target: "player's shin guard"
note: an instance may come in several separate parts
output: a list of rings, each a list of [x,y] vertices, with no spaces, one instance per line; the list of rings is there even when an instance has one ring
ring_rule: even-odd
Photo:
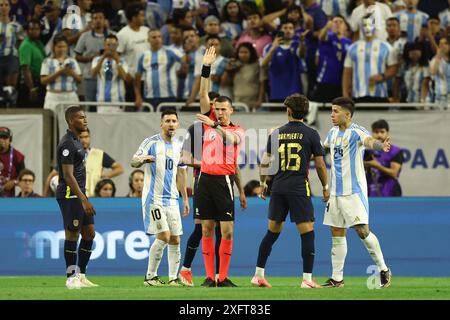
[[[157,275],[157,271],[161,261],[165,247],[167,246],[167,243],[161,240],[157,239],[155,239],[149,251],[149,257],[147,273],[147,279],[150,279]]]
[[[222,237],[220,225],[220,223],[218,223],[218,224],[215,228],[215,252],[220,252],[220,248]],[[216,266],[216,274],[219,274],[220,262],[220,254],[216,254],[215,260]]]
[[[213,281],[215,278],[214,270],[215,250],[214,241],[213,237],[203,237],[202,240],[202,250],[204,261],[206,272],[206,276],[212,279]]]
[[[332,275],[332,279],[336,281],[343,281],[343,273],[345,260],[347,252],[347,244],[346,237],[332,237],[332,247],[331,254],[332,268],[333,272]]]
[[[232,253],[232,248],[233,240],[228,240],[222,239],[220,245],[219,253],[220,257],[219,279],[219,283],[225,280],[228,276],[228,272]]]
[[[69,277],[76,272],[77,252],[77,241],[71,241],[65,240],[64,245],[64,256],[66,264],[66,271],[67,277]]]
[[[370,232],[368,236],[364,239],[362,239],[362,241],[367,249],[373,260],[375,262],[379,269],[379,271],[384,271],[388,270],[387,266],[386,265],[384,259],[379,242],[377,238],[374,234]]]
[[[315,244],[314,242],[315,238],[315,234],[313,229],[312,231],[305,233],[301,235],[302,256],[303,262],[303,272],[307,274],[312,274],[314,262],[315,252]],[[312,280],[308,279],[306,280],[310,281]]]
[[[260,268],[264,269],[268,258],[270,255],[272,248],[273,245],[279,237],[280,233],[274,233],[269,230],[268,229],[266,234],[262,240],[260,245],[259,250],[257,261],[257,267]]]
[[[181,259],[180,244],[174,245],[170,245],[169,243],[168,248],[168,259],[169,277],[169,281],[172,280],[177,279],[178,275],[178,271]]]
[[[85,274],[86,272],[86,268],[90,258],[92,252],[93,240],[81,240],[78,252],[78,266],[81,274]]]
[[[194,258],[202,237],[202,228],[201,224],[196,224],[194,230],[188,239],[183,263],[183,267],[190,269]]]

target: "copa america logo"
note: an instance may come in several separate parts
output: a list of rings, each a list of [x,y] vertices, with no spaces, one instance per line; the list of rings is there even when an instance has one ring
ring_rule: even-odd
[[[79,7],[75,5],[72,5],[67,8],[66,13],[66,18],[64,19],[63,28],[64,29],[77,30],[81,30],[83,26],[83,24],[81,16],[81,11]]]

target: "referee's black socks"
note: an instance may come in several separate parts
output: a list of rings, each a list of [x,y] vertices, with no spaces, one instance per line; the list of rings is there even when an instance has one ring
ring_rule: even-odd
[[[73,241],[65,240],[64,245],[64,256],[66,264],[66,272],[68,278],[76,272],[77,252],[77,241]]]
[[[275,243],[278,238],[280,234],[281,233],[274,233],[269,230],[267,230],[267,232],[265,236],[262,240],[259,249],[258,257],[257,262],[257,267],[261,268],[265,268],[266,263],[269,256],[271,252],[273,244]]]
[[[301,235],[302,248],[303,268],[303,272],[306,273],[312,273],[313,269],[315,253],[315,235],[314,231],[314,230]]]
[[[92,252],[93,240],[84,240],[82,239],[79,246],[78,255],[79,255],[78,262],[79,271],[82,275],[86,273],[86,268],[90,258]]]

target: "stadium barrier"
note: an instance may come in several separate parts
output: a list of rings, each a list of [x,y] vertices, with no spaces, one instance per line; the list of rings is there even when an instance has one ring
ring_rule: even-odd
[[[387,263],[395,276],[450,276],[450,252],[447,247],[450,242],[450,197],[412,198],[370,198],[370,228],[378,237]],[[64,235],[61,215],[55,199],[0,199],[0,249],[3,256],[0,260],[0,276],[29,275],[64,275],[65,264],[63,255]],[[92,258],[87,273],[95,275],[136,275],[143,276],[147,268],[148,249],[154,238],[144,235],[140,199],[136,198],[118,198],[110,199],[93,198],[92,202],[97,212],[95,219],[97,232]],[[264,201],[258,198],[249,198],[247,210],[243,211],[239,208],[239,200],[235,201],[236,217],[233,254],[230,270],[232,276],[249,276],[253,275],[260,242],[267,229],[267,211],[269,200]],[[268,276],[300,276],[302,271],[300,238],[293,224],[287,222],[282,234],[274,246],[265,271]],[[322,224],[325,204],[318,198],[313,198],[316,218],[316,254],[314,275],[328,277],[331,273],[330,251],[331,247],[330,230]],[[348,252],[344,274],[354,276],[369,276],[374,264],[365,248],[353,230],[348,231]],[[193,228],[192,215],[182,220],[184,231],[181,247],[183,255],[187,240]],[[194,275],[204,275],[203,259],[199,250],[192,266]],[[158,274],[167,276],[166,252]]]
[[[159,112],[167,108],[174,108],[178,111],[186,111],[190,112],[195,111],[199,111],[200,109],[200,103],[197,102],[193,103],[188,107],[186,107],[186,104],[181,102],[164,102],[166,103],[162,103],[158,104],[156,111]],[[244,112],[250,112],[250,110],[247,104],[240,102],[233,102],[233,106],[235,111]]]

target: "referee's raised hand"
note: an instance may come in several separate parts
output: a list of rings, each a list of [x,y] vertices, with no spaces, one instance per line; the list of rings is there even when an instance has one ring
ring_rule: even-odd
[[[210,46],[205,52],[203,59],[203,65],[207,66],[211,66],[215,61],[216,60],[216,56],[215,47],[214,46]]]

